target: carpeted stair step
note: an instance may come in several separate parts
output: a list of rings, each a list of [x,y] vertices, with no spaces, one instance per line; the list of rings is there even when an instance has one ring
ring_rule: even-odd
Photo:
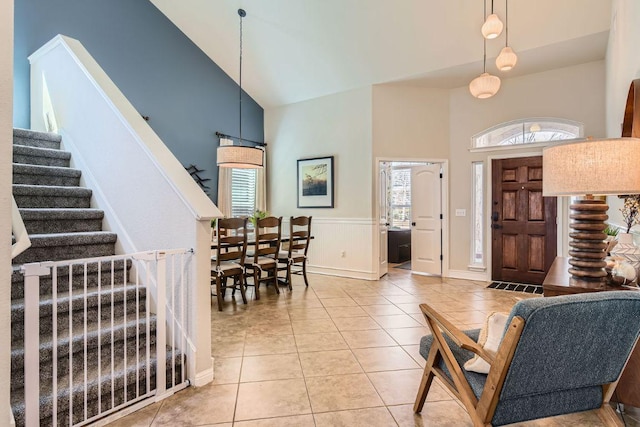
[[[33,165],[29,165],[13,163],[13,184],[41,185],[56,186],[77,187],[80,183],[81,171],[79,170],[66,167]]]
[[[98,347],[87,347],[87,361],[92,365],[104,367],[102,368],[103,376],[110,372],[110,368],[111,360],[124,357],[125,351],[127,352],[127,357],[132,360],[136,358],[145,358],[147,351],[147,341],[149,342],[149,347],[155,347],[157,340],[156,326],[157,322],[154,318],[144,324],[145,328],[149,323],[149,341],[147,339],[146,330],[142,333],[128,337],[126,342],[122,340],[111,342],[102,342],[98,352]],[[56,372],[57,378],[60,378],[71,373],[72,377],[80,375],[84,375],[84,346],[78,352],[74,343],[74,351],[70,360],[68,352],[58,353],[58,362]],[[39,374],[42,383],[51,383],[53,376],[53,364],[51,359],[41,363]],[[12,374],[12,382],[11,391],[14,392],[22,388],[24,383],[24,377],[19,377],[20,371],[15,371],[17,375]]]
[[[28,233],[30,234],[63,233],[79,232],[102,231],[102,221],[104,217],[104,211],[96,209],[67,209],[25,208],[19,210]]]
[[[130,260],[126,261],[126,270],[124,260],[116,260],[112,262],[87,262],[86,267],[87,287],[92,288],[97,287],[99,283],[110,288],[112,281],[112,268],[113,270],[113,282],[116,287],[127,282],[128,272],[132,264]],[[11,295],[12,301],[24,298],[24,276],[19,265],[12,266],[12,287]],[[85,264],[75,264],[72,269],[72,289],[77,290],[84,289]],[[68,292],[69,288],[69,267],[57,267],[57,286],[58,292]],[[40,277],[39,286],[40,296],[52,296],[52,274]]]
[[[155,355],[157,318],[152,314],[146,315],[149,304],[145,287],[130,284],[129,272],[133,263],[130,259],[104,262],[94,261],[54,268],[53,274],[40,277],[38,289],[39,296],[40,336],[39,360],[40,366],[40,411],[41,425],[52,425],[53,377],[58,379],[56,398],[58,414],[57,426],[82,423],[102,410],[108,410],[146,392],[147,382],[155,382],[156,359]],[[81,171],[70,168],[72,154],[60,150],[61,136],[55,134],[14,129],[13,164],[13,192],[33,246],[14,259],[11,286],[12,308],[11,315],[11,364],[12,368],[11,397],[12,409],[18,426],[24,426],[24,277],[19,264],[49,261],[83,259],[114,255],[117,234],[101,231],[105,212],[91,208],[91,189],[80,188]],[[168,349],[167,360],[168,387],[172,382],[170,361],[175,355],[177,376],[181,376],[185,358],[181,352]],[[54,281],[57,288],[55,302],[52,295]],[[57,364],[53,364],[53,352],[57,354]],[[74,413],[70,424],[69,419],[70,407]],[[56,324],[51,320],[56,312]],[[149,351],[151,360],[144,358]]]
[[[33,185],[13,184],[13,194],[19,208],[89,208],[92,194],[92,190],[86,188],[58,186]]]
[[[58,374],[63,375],[69,373],[69,342],[72,346],[72,364],[75,372],[78,368],[74,365],[80,365],[81,370],[84,359],[85,343],[87,351],[87,360],[97,364],[99,343],[102,349],[101,356],[106,352],[111,353],[112,343],[114,352],[123,352],[125,339],[127,340],[127,347],[146,346],[147,325],[149,329],[150,343],[155,341],[155,332],[157,324],[156,316],[151,314],[147,320],[143,312],[137,318],[135,314],[125,322],[123,318],[115,319],[113,327],[109,322],[87,324],[86,343],[83,324],[75,325],[71,338],[67,332],[58,336],[56,348],[58,360]],[[11,356],[12,378],[11,390],[20,388],[24,383],[24,371],[22,367],[24,363],[24,343],[20,341],[12,345]],[[41,376],[51,378],[53,373],[52,366],[54,345],[51,336],[41,338],[40,347],[40,366]]]
[[[109,232],[98,232],[72,233],[42,234],[33,234],[29,236],[31,240],[31,247],[21,254],[14,258],[13,262],[17,264],[23,264],[33,262],[41,262],[47,260],[55,261],[60,260],[87,258],[114,255],[115,250],[114,246],[117,239],[117,234]]]
[[[154,350],[148,363],[146,358],[137,363],[134,357],[122,357],[116,358],[116,364],[112,373],[111,369],[98,369],[97,364],[92,366],[87,373],[88,383],[84,386],[84,376],[73,376],[73,387],[69,387],[68,376],[59,378],[57,392],[58,425],[69,425],[69,396],[72,395],[73,409],[73,423],[77,424],[88,418],[99,415],[99,395],[103,411],[123,403],[125,394],[125,384],[127,389],[126,393],[128,400],[144,395],[147,389],[146,379],[148,370],[150,379],[150,390],[154,390],[157,361]],[[52,425],[53,396],[51,384],[42,384],[40,391],[40,425]],[[176,383],[182,382],[181,373],[184,362],[184,356],[179,350],[174,351],[168,348],[166,357],[167,369],[167,386],[173,383],[171,364],[172,359],[176,361]],[[24,425],[24,391],[21,389],[11,393],[11,402],[16,425],[20,427]],[[84,405],[86,395],[88,413],[85,419]],[[128,356],[133,354],[129,349]]]
[[[113,320],[124,319],[124,315],[135,318],[137,313],[144,309],[146,298],[146,288],[133,285],[124,286],[120,285],[113,288],[93,288],[87,289],[86,298],[84,292],[78,292],[69,297],[68,293],[60,293],[56,301],[57,311],[57,330],[59,335],[68,335],[69,325],[69,306],[71,301],[72,306],[71,313],[73,325],[84,324],[85,320],[85,301],[86,299],[87,322],[110,321],[113,313]],[[24,334],[24,300],[14,300],[11,305],[11,311],[12,343],[21,345]],[[41,341],[52,335],[54,302],[52,298],[41,297],[39,305]]]
[[[20,145],[44,148],[60,149],[61,136],[57,134],[21,129],[13,129],[13,143],[16,145]]]
[[[69,167],[70,165],[71,153],[55,149],[35,147],[14,144],[13,149],[13,163],[22,164],[65,167]]]

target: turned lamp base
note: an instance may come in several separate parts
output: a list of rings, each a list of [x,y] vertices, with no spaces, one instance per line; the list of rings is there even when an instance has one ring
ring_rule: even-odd
[[[605,250],[608,245],[604,242],[605,234],[608,206],[605,201],[588,199],[577,201],[570,206],[570,217],[572,221],[570,227],[572,231],[569,235],[572,239],[569,252],[570,258],[568,262],[571,266],[569,272],[575,280],[605,281],[607,274],[604,268],[606,264],[605,260],[606,254]]]

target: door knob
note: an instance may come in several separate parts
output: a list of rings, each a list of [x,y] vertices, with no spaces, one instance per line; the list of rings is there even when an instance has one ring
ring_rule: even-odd
[[[416,226],[416,222],[411,222],[412,227],[413,226]]]

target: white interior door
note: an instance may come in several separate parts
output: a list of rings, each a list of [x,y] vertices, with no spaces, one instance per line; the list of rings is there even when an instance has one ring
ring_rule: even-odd
[[[388,272],[388,228],[389,224],[388,213],[387,188],[388,184],[388,173],[386,164],[380,162],[379,173],[379,181],[378,185],[379,189],[379,195],[378,199],[379,203],[378,209],[379,213],[379,263],[378,274],[380,278]]]
[[[411,215],[412,219],[411,238],[411,263],[413,272],[442,275],[442,215],[441,164],[430,164],[432,165],[413,167],[411,175]]]

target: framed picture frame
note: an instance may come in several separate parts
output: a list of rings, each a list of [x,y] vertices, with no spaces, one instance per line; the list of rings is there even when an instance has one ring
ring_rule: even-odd
[[[334,156],[323,157],[297,160],[297,208],[334,208]]]

